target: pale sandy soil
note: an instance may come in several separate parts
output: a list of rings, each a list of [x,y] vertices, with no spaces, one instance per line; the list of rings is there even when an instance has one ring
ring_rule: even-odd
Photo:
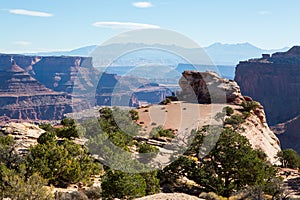
[[[152,195],[140,198],[134,199],[137,200],[200,200],[202,199],[195,197],[197,196],[191,196],[186,194],[178,193],[161,193],[153,195]]]
[[[137,109],[140,117],[141,118],[137,121],[148,134],[151,131],[153,127],[161,126],[165,129],[171,129],[179,131],[185,131],[183,130],[199,127],[210,124],[218,124],[214,119],[215,113],[221,112],[224,107],[228,105],[224,104],[196,104],[181,102],[173,102],[172,104],[166,105],[154,105],[150,107],[142,108]]]

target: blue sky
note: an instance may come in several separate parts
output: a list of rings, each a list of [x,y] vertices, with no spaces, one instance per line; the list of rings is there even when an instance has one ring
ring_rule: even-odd
[[[280,48],[300,44],[300,11],[300,1],[294,0],[281,1],[277,0],[254,0],[250,1],[240,0],[153,0],[149,1],[127,0],[23,0],[0,0],[0,22],[1,26],[0,51],[4,53],[19,52],[27,52],[61,50],[68,50],[84,46],[96,44],[100,45],[104,41],[124,31],[139,28],[148,28],[146,27],[169,29],[185,35],[204,47],[216,42],[227,43],[241,43],[248,42],[261,48],[269,49]]]

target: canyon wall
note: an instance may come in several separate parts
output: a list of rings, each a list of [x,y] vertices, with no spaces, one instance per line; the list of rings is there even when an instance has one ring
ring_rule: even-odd
[[[172,94],[168,89],[155,85],[147,84],[147,80],[134,77],[118,76],[114,74],[101,73],[93,67],[92,57],[50,56],[45,57],[35,56],[13,55],[0,54],[0,80],[2,84],[0,86],[0,114],[4,119],[8,118],[20,120],[55,120],[63,118],[64,114],[74,111],[77,112],[84,109],[90,108],[96,105],[117,106],[138,106],[145,102],[147,104],[156,103],[160,102]]]
[[[280,134],[279,137],[282,142],[282,148],[293,148],[300,152],[297,142],[298,135],[297,122],[298,117],[300,114],[300,47],[296,46],[285,52],[276,53],[272,55],[263,55],[262,58],[256,59],[251,59],[247,61],[240,62],[237,66],[236,71],[235,80],[239,85],[243,95],[247,95],[260,102],[264,106],[268,122],[276,133]]]

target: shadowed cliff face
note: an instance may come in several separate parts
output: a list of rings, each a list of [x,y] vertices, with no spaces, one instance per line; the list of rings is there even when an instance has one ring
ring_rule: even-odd
[[[41,84],[13,61],[10,66],[0,69],[0,115],[5,116],[12,119],[29,120],[39,120],[37,119],[45,120],[50,119],[48,120],[62,119],[64,112],[71,112],[70,102],[70,98],[65,94],[55,92]]]
[[[246,62],[242,62],[237,66],[235,80],[240,86],[243,95],[251,96],[255,100],[260,101],[265,108],[267,119],[270,125],[273,125],[287,121],[295,117],[300,114],[300,47],[295,47],[286,52],[273,54],[272,57],[268,57],[250,60]]]
[[[40,61],[33,65],[32,69],[35,75],[34,76],[38,81],[42,83],[47,87],[55,91],[62,92],[72,93],[75,85],[75,87],[84,93],[89,91],[93,89],[98,80],[99,72],[93,67],[92,62],[92,58],[74,57],[43,57]],[[81,81],[75,83],[75,80],[80,76]]]
[[[239,84],[243,95],[247,95],[260,102],[264,106],[268,123],[272,126],[275,133],[280,133],[279,137],[282,143],[282,148],[293,148],[300,152],[300,149],[298,144],[299,132],[298,126],[299,119],[297,118],[300,114],[300,47],[295,46],[288,51],[280,53],[276,53],[271,56],[265,55],[259,59],[254,59],[244,62],[240,62],[236,69],[235,81]]]
[[[69,57],[43,57],[16,55],[10,55],[0,54],[0,80],[2,84],[0,86],[0,115],[8,117],[12,119],[29,120],[53,120],[62,119],[65,113],[72,112],[72,94],[74,88],[77,93],[83,95],[88,93],[94,89],[98,79],[98,72],[93,68],[91,58]],[[80,104],[79,108],[83,109],[89,105]]]

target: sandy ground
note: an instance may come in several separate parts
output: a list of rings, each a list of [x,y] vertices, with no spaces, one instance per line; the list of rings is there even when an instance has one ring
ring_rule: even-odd
[[[191,196],[186,194],[178,193],[161,193],[153,195],[152,195],[140,198],[134,199],[137,200],[203,200],[195,196]]]
[[[145,134],[150,132],[154,127],[161,126],[165,129],[172,129],[178,131],[183,131],[189,129],[200,127],[204,125],[211,124],[218,124],[214,119],[215,113],[221,112],[224,107],[228,105],[224,104],[195,104],[183,102],[173,102],[172,104],[166,105],[154,105],[149,107],[145,107],[137,109],[139,114],[140,118],[137,122],[141,125],[145,132]]]

